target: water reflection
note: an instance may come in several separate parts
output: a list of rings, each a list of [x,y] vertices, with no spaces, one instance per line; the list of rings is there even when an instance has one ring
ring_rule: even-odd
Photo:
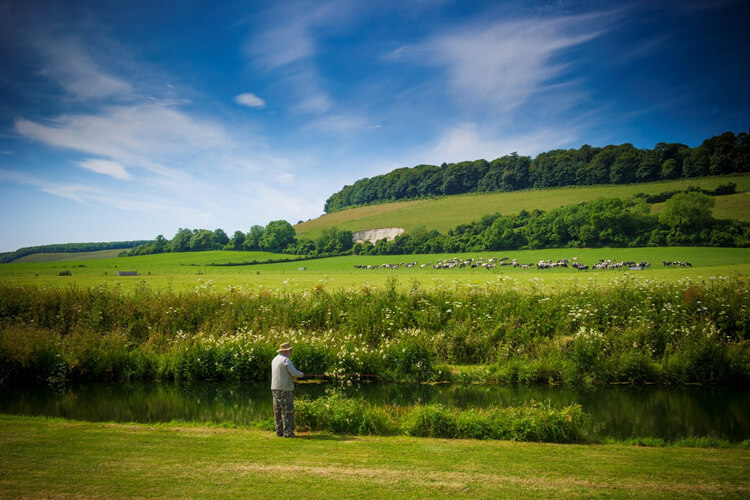
[[[531,400],[548,401],[557,406],[578,402],[591,417],[586,431],[590,436],[624,438],[639,436],[652,436],[672,440],[688,436],[709,436],[736,441],[750,438],[750,391],[716,387],[639,387],[619,386],[590,389],[565,388],[548,386],[522,387],[487,385],[441,385],[391,384],[384,389],[380,384],[362,384],[342,389],[350,395],[363,397],[376,404],[394,403],[401,405],[420,403],[436,403],[459,408],[518,405]],[[271,396],[266,384],[237,384],[213,382],[174,383],[138,382],[130,383],[69,385],[59,390],[46,386],[1,392],[0,397],[0,412],[9,414],[42,415],[92,421],[129,421],[146,423],[176,421],[213,422],[231,422],[242,425],[269,418],[272,414]],[[302,384],[297,388],[298,396],[316,398],[325,392],[326,385]]]

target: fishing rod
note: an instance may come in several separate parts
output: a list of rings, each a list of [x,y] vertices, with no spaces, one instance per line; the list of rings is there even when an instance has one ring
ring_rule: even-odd
[[[379,380],[382,386],[386,400],[386,404],[390,405],[390,399],[387,391],[385,382],[382,376],[375,374],[349,373],[340,373],[338,374],[305,374],[303,378],[313,378],[330,379],[351,377],[362,378],[373,378]]]

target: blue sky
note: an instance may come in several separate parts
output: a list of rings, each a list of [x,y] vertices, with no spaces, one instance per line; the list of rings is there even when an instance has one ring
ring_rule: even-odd
[[[750,3],[732,0],[619,2],[589,1],[312,1],[306,2],[18,1],[0,0],[0,179],[1,251],[48,243],[150,239],[161,233],[170,239],[180,227],[249,231],[250,226],[282,218],[294,223],[321,215],[325,199],[344,185],[400,167],[484,158],[489,160],[515,151],[529,156],[554,148],[625,143],[649,149],[661,140],[697,146],[703,139],[725,131],[746,132],[750,126],[750,52],[746,24],[750,16]]]

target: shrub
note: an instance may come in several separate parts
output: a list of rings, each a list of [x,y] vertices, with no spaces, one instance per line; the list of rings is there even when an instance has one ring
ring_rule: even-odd
[[[330,393],[325,396],[312,401],[299,400],[295,403],[296,409],[296,419],[299,427],[315,431],[324,430],[336,433],[388,435],[397,433],[397,427],[391,415],[384,408],[373,406],[360,399],[348,399],[336,393]]]
[[[408,411],[401,424],[402,431],[408,435],[450,438],[499,439],[527,441],[572,442],[581,440],[581,430],[586,417],[579,405],[571,405],[558,410],[549,405],[532,402],[518,407],[498,408],[482,410],[463,410],[451,409],[438,405],[430,405],[414,407]]]

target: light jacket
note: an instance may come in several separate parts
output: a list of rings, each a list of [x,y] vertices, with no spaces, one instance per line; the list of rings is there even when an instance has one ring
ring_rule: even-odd
[[[281,354],[278,354],[272,361],[272,369],[271,390],[275,390],[294,391],[294,384],[293,377],[301,377],[305,375],[295,368],[292,362],[288,357]]]

